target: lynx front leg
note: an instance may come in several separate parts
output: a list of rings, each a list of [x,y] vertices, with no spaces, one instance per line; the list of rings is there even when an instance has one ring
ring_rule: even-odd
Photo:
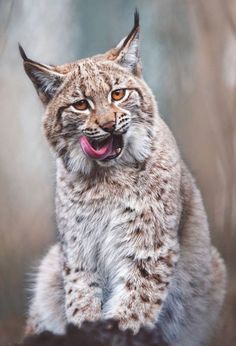
[[[96,273],[84,271],[77,268],[73,269],[65,265],[64,270],[64,276],[65,298],[65,308],[67,321],[76,325],[76,326],[80,326],[85,321],[94,321],[100,319],[101,315],[101,290],[98,283],[98,279]]]
[[[156,231],[159,233],[153,235],[154,225],[149,225],[149,230],[143,225],[143,230],[139,227],[135,227],[127,231],[127,237],[122,250],[122,256],[117,263],[116,274],[113,280],[112,285],[113,291],[111,297],[104,307],[104,314],[105,318],[113,318],[118,320],[121,329],[132,329],[134,333],[137,333],[141,326],[154,326],[163,305],[173,273],[174,268],[179,256],[179,247],[176,232],[173,230],[164,232]]]
[[[90,273],[83,271],[77,272],[77,268],[74,272],[67,267],[64,268],[64,274],[62,273],[61,264],[61,260],[60,245],[55,245],[50,250],[43,260],[39,268],[35,284],[33,290],[33,295],[28,315],[25,333],[26,335],[39,333],[47,330],[56,334],[60,334],[64,333],[68,322],[79,325],[85,320],[92,320],[99,319],[101,311],[100,297],[100,290],[97,284],[95,273]]]
[[[168,261],[169,261],[168,266],[163,258],[155,260],[149,258],[138,260],[134,260],[133,263],[123,262],[126,268],[120,270],[123,277],[117,278],[117,285],[114,290],[113,294],[104,309],[105,314],[105,318],[113,318],[119,320],[119,325],[121,329],[132,329],[136,334],[141,326],[148,326],[152,327],[156,322],[163,303],[167,295],[168,286],[170,282],[172,261],[169,256]]]

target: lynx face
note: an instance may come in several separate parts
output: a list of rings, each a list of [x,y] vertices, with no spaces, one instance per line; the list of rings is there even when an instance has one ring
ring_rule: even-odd
[[[74,172],[79,171],[87,173],[98,166],[128,165],[143,160],[149,155],[151,143],[155,110],[155,103],[152,95],[141,76],[141,68],[139,58],[139,23],[138,16],[136,13],[134,26],[129,35],[115,48],[102,55],[92,57],[69,64],[54,67],[37,63],[27,58],[22,48],[20,47],[21,54],[24,60],[24,66],[27,73],[33,82],[42,101],[46,106],[46,110],[43,123],[47,139],[68,170]]]

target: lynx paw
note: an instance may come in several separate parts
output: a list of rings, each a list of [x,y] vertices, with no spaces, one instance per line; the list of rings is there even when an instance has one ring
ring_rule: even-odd
[[[127,330],[131,330],[134,334],[137,334],[139,331],[142,325],[140,321],[131,317],[129,318],[125,318],[121,319],[118,321],[118,325],[119,329],[123,331]]]
[[[80,304],[73,304],[72,306],[68,307],[68,322],[72,323],[77,326],[80,327],[84,321],[96,321],[100,319],[101,319],[101,302],[98,298],[94,298],[94,299],[87,300],[86,302],[80,302]]]

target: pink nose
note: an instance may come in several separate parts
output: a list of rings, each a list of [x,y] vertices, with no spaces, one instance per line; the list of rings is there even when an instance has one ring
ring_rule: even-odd
[[[111,121],[107,122],[101,125],[100,123],[100,126],[104,131],[109,132],[110,132],[110,133],[114,131],[115,127],[115,123],[114,121]]]

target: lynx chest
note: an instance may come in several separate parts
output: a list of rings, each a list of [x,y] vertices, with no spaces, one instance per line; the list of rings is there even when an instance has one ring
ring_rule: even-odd
[[[119,254],[119,244],[124,240],[126,229],[126,224],[131,213],[131,208],[126,207],[130,204],[132,196],[125,190],[113,194],[111,189],[109,191],[105,185],[93,186],[86,189],[82,185],[70,186],[63,184],[57,188],[56,209],[60,241],[63,245],[63,251],[69,262],[84,267],[88,270],[97,270],[100,265],[104,269],[109,261],[114,261],[118,260]]]

